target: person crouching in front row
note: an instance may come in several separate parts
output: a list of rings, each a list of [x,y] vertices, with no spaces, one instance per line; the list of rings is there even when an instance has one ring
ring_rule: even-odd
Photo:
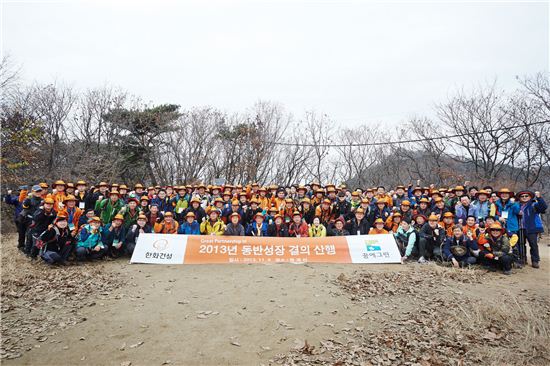
[[[105,225],[102,231],[102,240],[107,249],[109,255],[114,258],[117,258],[123,255],[125,250],[124,246],[123,246],[126,235],[126,231],[123,225],[124,221],[124,216],[120,214],[116,214],[111,223]]]
[[[483,264],[491,270],[495,270],[499,268],[503,270],[503,274],[508,275],[512,274],[511,270],[513,258],[510,254],[510,246],[508,237],[504,233],[503,227],[498,223],[494,223],[489,228],[489,233],[485,233],[484,235],[480,235],[478,242],[480,251],[480,257]]]
[[[91,259],[94,260],[103,258],[108,251],[102,241],[101,222],[99,217],[95,216],[90,219],[88,224],[84,225],[81,230],[79,239],[76,250],[77,261],[83,261],[87,259]]]
[[[452,229],[452,236],[446,239],[443,248],[443,257],[448,261],[452,262],[453,267],[457,268],[462,267],[466,267],[470,265],[475,264],[477,260],[476,257],[479,253],[477,242],[473,237],[473,233],[468,231],[466,236],[461,225],[455,225]]]
[[[151,227],[148,224],[146,215],[140,213],[135,224],[131,226],[126,234],[125,243],[125,250],[128,255],[132,255],[136,245],[139,235],[143,233],[151,233],[152,231]]]
[[[65,213],[59,213],[55,219],[53,224],[49,225],[48,229],[41,234],[40,239],[42,241],[43,245],[40,250],[42,259],[49,264],[59,264],[64,265],[68,257],[72,250],[74,242],[74,238],[68,228],[68,218]]]

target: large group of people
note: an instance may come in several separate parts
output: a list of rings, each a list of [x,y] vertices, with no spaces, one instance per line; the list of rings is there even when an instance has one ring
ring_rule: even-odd
[[[478,264],[510,275],[513,266],[521,267],[526,264],[525,242],[529,243],[531,266],[539,269],[538,239],[543,230],[542,215],[548,208],[540,193],[524,190],[515,193],[506,188],[496,190],[491,187],[461,186],[442,188],[400,185],[388,191],[382,186],[365,189],[350,189],[344,185],[313,183],[283,187],[274,185],[263,187],[256,183],[244,185],[210,185],[150,186],[101,183],[90,186],[82,180],[70,184],[59,179],[52,184],[43,183],[20,187],[17,192],[8,191],[2,200],[15,206],[15,221],[18,232],[18,248],[30,258],[40,257],[49,264],[65,264],[70,258],[79,261],[131,255],[140,234],[153,232],[167,234],[289,237],[311,237],[377,234],[394,234],[404,262],[414,259],[423,264],[431,260],[447,261],[456,267]]]

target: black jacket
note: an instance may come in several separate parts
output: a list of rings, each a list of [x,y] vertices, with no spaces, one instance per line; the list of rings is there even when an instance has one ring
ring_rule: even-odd
[[[360,223],[358,223],[357,218],[354,217],[345,227],[347,231],[349,231],[350,235],[366,235],[368,234],[371,227],[370,223],[369,222],[366,217],[363,218]]]
[[[278,229],[275,223],[271,223],[268,227],[267,233],[269,237],[288,237],[289,235],[288,228],[286,224],[281,224]]]

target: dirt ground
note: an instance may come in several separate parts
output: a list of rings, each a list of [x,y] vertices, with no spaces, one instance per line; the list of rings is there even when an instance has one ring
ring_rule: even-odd
[[[396,365],[479,364],[549,364],[550,306],[550,251],[546,240],[541,246],[541,268],[537,270],[530,267],[517,270],[510,276],[478,270],[456,270],[435,265],[345,265],[333,264],[173,265],[169,266],[129,264],[127,260],[105,261],[76,266],[50,268],[39,261],[33,262],[17,253],[14,235],[3,235],[2,240],[2,363],[8,365],[150,365],[176,364],[199,365],[320,364]]]

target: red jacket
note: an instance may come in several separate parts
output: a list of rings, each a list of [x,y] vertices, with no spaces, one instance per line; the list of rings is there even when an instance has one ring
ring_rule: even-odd
[[[289,236],[292,237],[297,237],[298,235],[301,237],[308,237],[309,235],[309,230],[308,225],[304,222],[302,221],[298,227],[293,221],[290,225],[289,228]]]

